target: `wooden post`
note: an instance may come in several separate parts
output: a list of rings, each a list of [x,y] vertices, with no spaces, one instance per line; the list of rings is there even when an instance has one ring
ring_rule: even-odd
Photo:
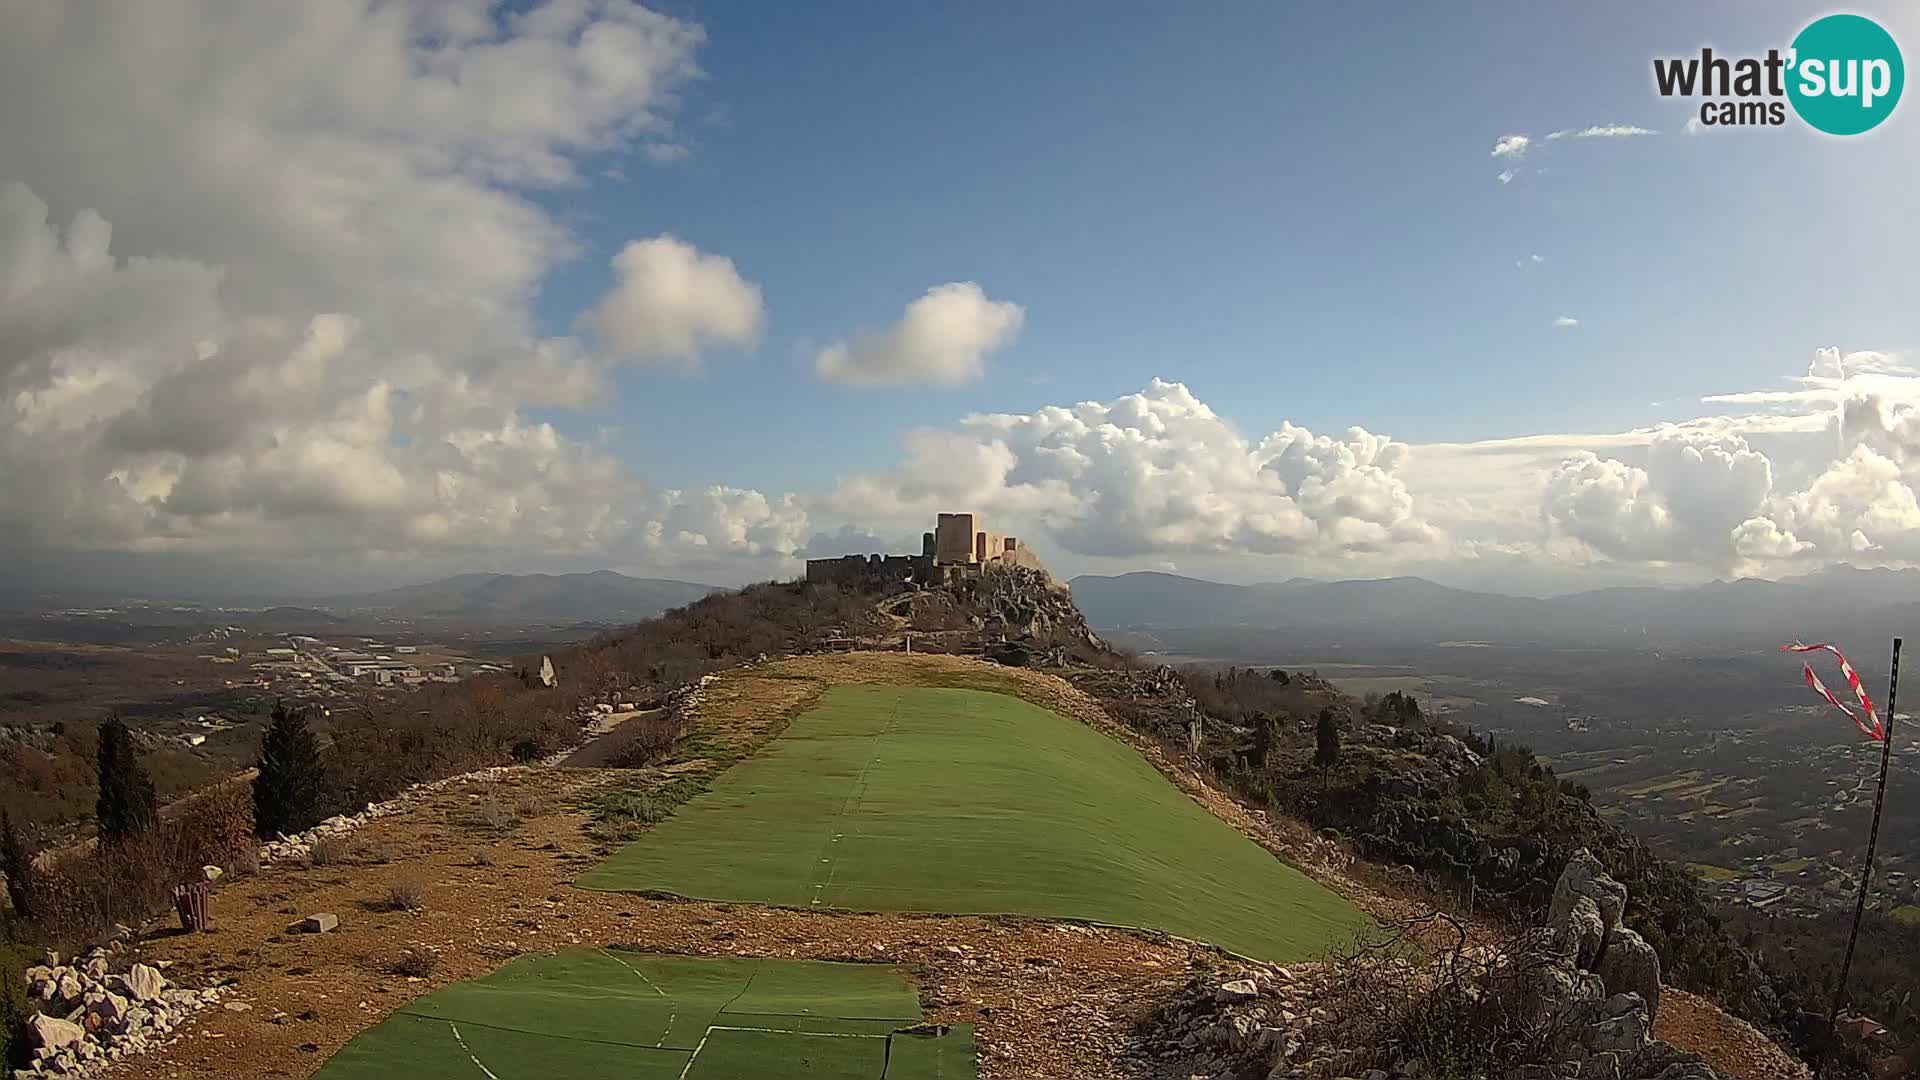
[[[1902,640],[1895,636],[1892,645],[1892,658],[1885,721],[1882,732],[1883,740],[1882,759],[1867,852],[1860,883],[1852,926],[1835,990],[1829,1025],[1837,1025],[1839,1015],[1846,1000],[1846,986],[1870,887],[1888,777],[1895,718],[1895,704],[1899,660]]]

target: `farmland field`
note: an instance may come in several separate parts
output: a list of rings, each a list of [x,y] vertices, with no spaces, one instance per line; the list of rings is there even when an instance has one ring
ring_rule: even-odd
[[[494,973],[421,998],[347,1044],[316,1075],[316,1080],[360,1080],[404,1076],[412,1080],[472,1080],[477,1077],[566,1077],[572,1080],[713,1080],[745,1076],[777,1080],[970,1080],[975,1074],[973,1036],[964,1026],[941,1032],[911,1033],[921,1016],[916,992],[899,968],[888,965],[654,955],[597,948],[519,960]]]
[[[676,814],[581,878],[580,887],[817,909],[1032,915],[1156,929],[1274,962],[1306,958],[1355,933],[1365,921],[1357,909],[1242,836],[1181,793],[1132,749],[1078,723],[1006,695],[961,689],[837,686],[755,757],[737,765]]]

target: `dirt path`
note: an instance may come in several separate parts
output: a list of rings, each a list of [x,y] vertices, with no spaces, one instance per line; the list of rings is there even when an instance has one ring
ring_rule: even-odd
[[[648,723],[664,716],[667,711],[663,708],[612,714],[597,718],[587,730],[588,740],[558,762],[558,766],[564,768],[609,768],[618,757],[644,730]]]

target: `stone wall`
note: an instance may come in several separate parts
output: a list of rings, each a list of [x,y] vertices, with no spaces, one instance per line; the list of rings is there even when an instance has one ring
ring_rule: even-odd
[[[871,554],[863,555],[856,554],[827,559],[809,559],[806,565],[806,581],[817,584],[834,584],[857,587],[886,586],[905,583],[910,580],[925,582],[932,578],[933,560],[923,556]]]

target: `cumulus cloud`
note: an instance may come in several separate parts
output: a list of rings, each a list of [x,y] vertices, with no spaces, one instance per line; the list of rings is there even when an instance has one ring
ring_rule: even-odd
[[[1647,448],[1644,468],[1583,450],[1564,461],[1547,482],[1542,511],[1551,530],[1580,541],[1600,555],[1615,559],[1666,562],[1691,562],[1716,569],[1731,565],[1736,555],[1734,533],[1763,508],[1772,489],[1771,463],[1738,435],[1716,435],[1665,426],[1654,433]]]
[[[1558,316],[1553,320],[1552,324],[1555,328],[1566,329],[1576,327],[1581,324],[1578,318],[1569,315],[1563,314]]]
[[[617,356],[638,361],[665,361],[688,367],[696,363],[703,346],[717,344],[746,347],[757,340],[764,315],[761,289],[741,277],[731,259],[701,252],[692,245],[668,235],[628,243],[611,262],[617,282],[597,307],[582,317],[582,323],[596,331],[602,344]]]
[[[694,75],[701,28],[623,0],[555,0],[501,11],[491,4],[226,4],[177,0],[117,6],[78,0],[10,11],[0,53],[0,144],[9,148],[0,167],[0,533],[14,543],[80,549],[364,553],[369,557],[472,551],[580,553],[610,562],[706,563],[786,559],[806,536],[806,514],[795,498],[734,489],[654,490],[602,452],[526,415],[527,408],[579,405],[599,394],[604,357],[571,340],[536,333],[530,304],[551,269],[580,250],[570,230],[526,195],[531,188],[577,186],[588,158],[671,140],[678,94]],[[758,296],[723,260],[661,237],[627,248],[598,327],[625,355],[677,359],[704,342],[739,343],[758,329]],[[637,308],[660,321],[641,328],[629,319]]]
[[[1015,341],[1024,321],[1025,309],[1017,303],[991,300],[976,282],[959,282],[935,286],[907,305],[901,320],[885,330],[864,332],[820,350],[815,358],[815,371],[822,379],[857,386],[919,383],[953,386],[983,378],[988,356]]]
[[[969,506],[1000,518],[1039,523],[1055,544],[1083,555],[1125,557],[1174,553],[1279,554],[1331,557],[1429,548],[1441,538],[1416,512],[1411,494],[1397,474],[1408,458],[1407,446],[1356,427],[1333,437],[1288,424],[1260,440],[1250,440],[1179,383],[1157,380],[1140,392],[1108,401],[1044,407],[1031,413],[971,415],[953,429],[925,429],[910,436],[906,458],[894,470],[845,477],[830,500],[837,510],[922,520],[941,509]]]
[[[1524,157],[1531,143],[1531,139],[1523,134],[1508,134],[1500,137],[1496,142],[1490,156],[1517,160]]]

